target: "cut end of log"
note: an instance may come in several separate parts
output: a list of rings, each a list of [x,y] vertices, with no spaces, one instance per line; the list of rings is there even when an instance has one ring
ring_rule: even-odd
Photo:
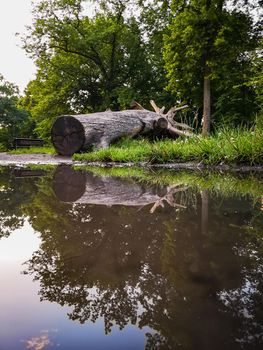
[[[72,116],[62,116],[57,119],[53,125],[51,132],[51,139],[54,146],[57,152],[61,155],[70,156],[77,152],[81,150],[82,147],[85,142],[85,131],[82,124],[78,120]]]

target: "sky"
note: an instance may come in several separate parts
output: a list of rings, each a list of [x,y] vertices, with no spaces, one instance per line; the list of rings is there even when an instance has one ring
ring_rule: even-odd
[[[32,20],[31,13],[31,0],[0,0],[0,74],[2,74],[6,80],[17,85],[22,93],[28,82],[34,78],[34,74],[36,70],[33,60],[29,58],[21,47],[22,43],[18,36],[14,33],[25,33],[26,29],[25,26],[30,25]]]

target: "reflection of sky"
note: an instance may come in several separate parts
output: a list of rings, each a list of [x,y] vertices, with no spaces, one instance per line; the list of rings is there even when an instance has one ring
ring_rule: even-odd
[[[9,238],[2,238],[0,241],[0,260],[1,266],[5,262],[11,263],[12,262],[19,262],[21,263],[30,258],[32,254],[32,252],[38,249],[40,242],[40,240],[34,232],[32,228],[27,221],[22,228],[16,230],[11,234]]]
[[[59,306],[58,304],[45,301],[40,303],[38,294],[39,286],[37,282],[32,283],[32,276],[20,274],[24,268],[22,264],[31,257],[32,253],[38,249],[40,241],[29,224],[25,223],[24,227],[13,232],[9,238],[1,238],[0,244],[0,350],[20,350],[24,349],[43,350],[53,349],[78,350],[93,350],[144,349],[145,338],[145,334],[149,329],[140,330],[134,326],[128,326],[121,332],[117,327],[113,327],[111,333],[105,337],[104,333],[104,323],[101,318],[96,324],[88,323],[81,325],[68,319],[67,314],[69,308]]]

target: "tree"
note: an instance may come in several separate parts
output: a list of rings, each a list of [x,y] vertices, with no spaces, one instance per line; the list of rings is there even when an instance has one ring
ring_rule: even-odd
[[[174,17],[169,27],[170,32],[165,39],[165,50],[164,57],[168,74],[169,84],[168,88],[177,95],[180,100],[188,100],[189,105],[196,106],[200,111],[203,106],[203,135],[207,135],[210,131],[211,113],[218,119],[228,115],[237,122],[248,119],[255,110],[255,91],[247,85],[251,68],[250,54],[256,47],[258,39],[257,31],[252,19],[252,14],[248,12],[243,12],[241,7],[234,6],[236,2],[232,0],[231,4],[224,0],[193,0],[189,1],[175,0],[172,3],[172,13]]]
[[[16,137],[22,136],[24,134],[30,131],[30,126],[29,116],[27,112],[18,106],[19,99],[18,92],[18,87],[13,84],[6,81],[2,75],[0,75],[0,146],[2,143],[2,147],[7,148],[12,146],[13,140]]]
[[[53,118],[62,113],[81,113],[105,110],[106,108],[119,109],[127,107],[132,100],[139,98],[141,103],[148,102],[153,96],[152,92],[159,88],[153,81],[152,69],[151,64],[146,55],[141,31],[134,16],[124,17],[126,2],[113,1],[106,5],[101,2],[101,6],[93,18],[86,15],[82,9],[83,0],[68,1],[42,0],[34,9],[34,23],[25,39],[24,47],[36,61],[38,69],[37,78],[32,82],[28,86],[24,105],[28,107],[41,129],[44,123],[44,133],[48,130]]]
[[[256,100],[261,114],[263,114],[263,62],[262,58],[263,54],[263,39],[261,39],[261,40],[258,47],[254,52],[252,58],[252,65],[253,63],[252,70],[252,74],[250,82],[250,86],[254,87],[256,91]]]
[[[164,40],[164,35],[168,33],[168,26],[172,19],[171,6],[171,0],[166,0],[161,2],[157,0],[146,1],[138,0],[138,10],[140,14],[139,17],[140,26],[143,33],[148,60],[151,61],[153,80],[159,87],[155,96],[151,97],[156,101],[158,105],[163,105],[168,106],[175,105],[177,101],[174,95],[173,95],[165,89],[168,83],[166,78],[165,65],[163,56]]]

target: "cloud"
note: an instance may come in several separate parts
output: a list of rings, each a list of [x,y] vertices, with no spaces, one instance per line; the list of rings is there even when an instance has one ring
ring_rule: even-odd
[[[48,333],[44,333],[46,334],[41,335],[38,337],[33,337],[29,340],[25,341],[26,347],[27,349],[38,350],[44,350],[46,346],[50,345],[51,343],[50,339],[49,341],[49,337]]]

